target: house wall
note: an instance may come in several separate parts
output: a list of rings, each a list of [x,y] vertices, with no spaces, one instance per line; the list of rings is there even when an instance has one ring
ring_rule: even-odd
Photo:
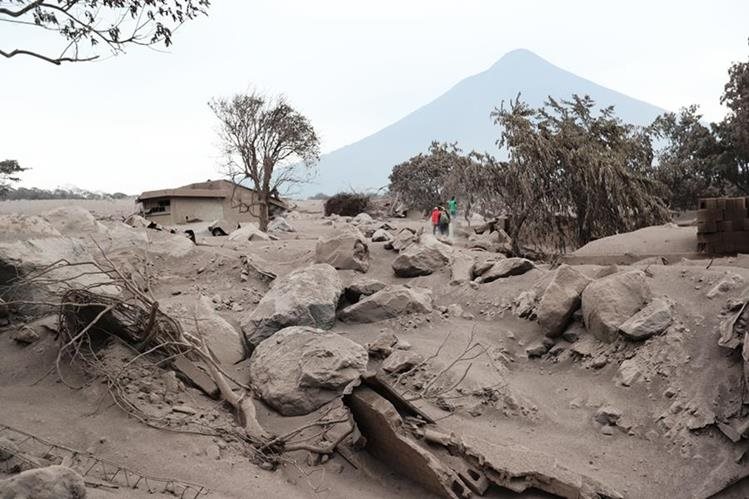
[[[172,206],[172,219],[174,224],[183,224],[190,220],[198,220],[209,223],[213,221],[224,217],[223,198],[172,198],[171,202]]]
[[[234,192],[234,197],[228,196],[223,200],[223,209],[224,217],[230,224],[246,222],[258,223],[257,210],[257,206],[255,206],[248,212],[244,211],[247,207],[243,207],[241,213],[239,205],[241,202],[251,207],[256,201],[257,197],[253,191],[246,191],[243,189],[236,189]]]

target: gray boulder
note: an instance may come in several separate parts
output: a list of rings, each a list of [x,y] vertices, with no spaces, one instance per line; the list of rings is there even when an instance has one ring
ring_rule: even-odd
[[[367,352],[362,346],[338,334],[308,327],[289,327],[280,331],[260,344],[253,354],[250,364],[250,374],[253,386],[257,390],[264,402],[286,417],[308,414],[341,395],[345,387],[365,373],[368,360]]]
[[[206,296],[200,296],[194,309],[194,315],[180,320],[184,330],[194,335],[198,332],[197,327],[211,350],[223,365],[232,365],[244,359],[245,353],[240,333],[229,323],[215,311],[212,301]]]
[[[598,339],[605,342],[611,342],[615,340],[620,326],[628,319],[642,308],[651,298],[652,294],[645,275],[641,270],[616,273],[592,282],[585,289],[582,294],[582,309],[583,319],[587,329]]]
[[[270,238],[267,233],[261,231],[255,224],[249,223],[243,223],[241,227],[231,232],[228,236],[228,240],[233,242],[256,241],[268,241]]]
[[[268,224],[268,232],[296,232],[293,226],[289,224],[285,218],[278,216],[271,220]]]
[[[362,279],[357,279],[347,286],[344,292],[347,300],[351,303],[358,302],[362,296],[369,296],[386,287],[386,284],[378,280],[361,278]]]
[[[0,481],[0,498],[5,499],[86,499],[86,489],[84,480],[78,473],[71,469],[63,466],[51,466],[32,469]]]
[[[392,263],[392,267],[396,276],[403,277],[413,277],[427,275],[446,266],[451,260],[451,249],[446,245],[438,241],[432,236],[423,236],[418,244],[412,244],[400,253]]]
[[[363,212],[358,214],[354,217],[351,219],[351,223],[356,225],[363,224],[370,224],[374,222],[374,219],[368,214]]]
[[[561,336],[575,310],[580,306],[581,294],[592,280],[569,265],[561,265],[554,273],[552,280],[544,291],[536,310],[539,325],[547,336],[552,338]]]
[[[393,236],[386,230],[381,228],[376,230],[373,234],[371,238],[372,242],[384,242],[393,241]]]
[[[637,313],[632,316],[619,326],[619,331],[621,335],[630,340],[635,341],[641,341],[664,331],[671,325],[673,319],[671,306],[666,300],[658,298],[652,301]]]
[[[423,356],[415,352],[400,350],[395,350],[384,360],[381,367],[386,373],[396,374],[406,371],[422,363],[424,360]]]
[[[391,242],[386,244],[386,248],[394,250],[399,252],[402,251],[415,242],[417,238],[415,232],[407,228],[403,228],[396,234]]]
[[[432,296],[430,290],[423,288],[411,288],[400,285],[389,285],[383,289],[343,309],[339,314],[340,319],[346,322],[369,323],[396,317],[411,313],[427,313],[432,311]]]
[[[487,251],[507,253],[511,252],[512,248],[512,240],[506,232],[502,229],[498,229],[490,232],[486,231],[479,234],[471,234],[469,237],[469,247],[472,248],[482,249]]]
[[[473,274],[475,262],[475,258],[473,256],[460,252],[456,252],[453,256],[451,264],[451,279],[450,284],[458,284],[470,281],[473,279]]]
[[[335,312],[344,287],[338,273],[330,264],[315,264],[304,268],[298,269],[273,281],[272,286],[255,308],[241,320],[241,328],[250,349],[280,329],[290,326],[311,326],[329,330],[335,324]]]
[[[477,282],[482,283],[486,283],[494,281],[500,278],[503,278],[511,276],[522,275],[535,267],[533,262],[524,258],[508,258],[496,262],[487,270],[476,279]]]
[[[315,250],[315,263],[326,263],[332,265],[334,268],[344,270],[354,270],[362,272],[367,272],[370,264],[370,259],[369,250],[364,236],[356,229],[349,229],[336,232],[330,236],[321,238],[317,242]]]

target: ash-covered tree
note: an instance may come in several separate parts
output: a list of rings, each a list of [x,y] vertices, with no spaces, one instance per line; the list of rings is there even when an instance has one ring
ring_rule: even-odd
[[[96,60],[104,54],[119,55],[129,46],[171,45],[174,31],[184,23],[206,13],[211,0],[0,0],[0,22],[14,24],[18,46],[0,47],[0,55],[9,58],[20,56],[32,57],[58,65],[64,62],[80,62]],[[34,38],[30,37],[31,31],[40,33]]]
[[[729,80],[724,87],[724,91],[720,102],[728,108],[728,113],[722,121],[715,125],[715,130],[723,148],[723,153],[718,162],[719,167],[725,179],[737,187],[745,195],[749,195],[749,60],[745,62],[736,62],[729,69]]]
[[[12,183],[19,181],[20,179],[17,175],[27,169],[22,167],[21,167],[17,160],[2,160],[0,163],[0,195],[2,195],[9,191]]]
[[[709,125],[703,124],[697,105],[681,109],[678,113],[665,113],[657,118],[647,129],[653,138],[655,158],[653,176],[664,185],[671,208],[682,210],[694,209],[699,198],[734,194],[737,190],[724,177],[721,170],[718,166],[724,153],[724,148]]]
[[[394,167],[389,177],[390,182],[389,187],[390,192],[396,194],[401,201],[407,204],[410,208],[427,211],[439,204],[444,204],[450,195],[460,195],[462,188],[456,173],[464,168],[466,163],[470,161],[455,144],[432,142],[427,153],[421,153]]]
[[[557,252],[566,250],[565,234],[571,235],[571,244],[583,245],[594,239],[665,221],[669,215],[662,198],[662,186],[651,178],[652,148],[648,134],[644,130],[624,123],[616,117],[612,107],[598,109],[590,97],[573,95],[572,100],[556,100],[549,98],[544,107],[534,110],[520,103],[518,98],[509,108],[499,107],[491,115],[501,128],[500,145],[507,146],[510,158],[506,174],[515,177],[506,180],[507,184],[518,183],[513,189],[516,193],[506,195],[510,202],[515,195],[533,209],[523,225],[524,231],[517,230],[519,236],[553,236]]]
[[[227,175],[236,184],[246,185],[249,181],[257,194],[257,203],[250,205],[243,204],[239,207],[258,217],[260,229],[266,231],[269,219],[269,206],[271,198],[295,185],[309,180],[310,170],[319,158],[319,139],[309,120],[290,105],[284,96],[274,97],[255,92],[238,94],[230,98],[214,98],[209,105],[219,122],[219,138],[226,160]]]

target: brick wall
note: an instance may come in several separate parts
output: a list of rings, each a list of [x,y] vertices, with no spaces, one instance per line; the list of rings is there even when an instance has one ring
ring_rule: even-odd
[[[698,251],[710,254],[722,254],[742,252],[749,252],[749,198],[743,197],[725,198],[704,198],[699,200],[697,214],[698,236]]]

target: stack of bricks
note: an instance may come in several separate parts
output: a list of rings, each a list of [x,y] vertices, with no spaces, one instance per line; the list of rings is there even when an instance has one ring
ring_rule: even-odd
[[[698,252],[710,254],[724,254],[742,252],[749,252],[749,198],[741,197],[733,198],[704,198],[699,200],[697,215],[698,235]]]

